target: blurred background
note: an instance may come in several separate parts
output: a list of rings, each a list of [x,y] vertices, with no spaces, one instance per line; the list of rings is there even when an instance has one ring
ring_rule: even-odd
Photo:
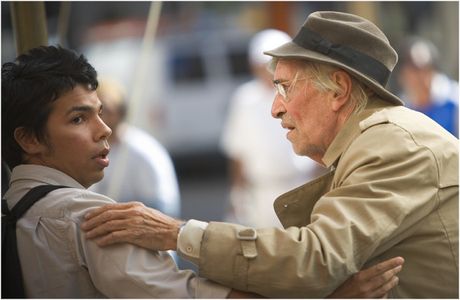
[[[344,1],[304,2],[180,2],[164,2],[157,6],[159,15],[156,27],[147,45],[143,44],[144,35],[148,20],[151,2],[128,2],[54,1],[44,3],[49,44],[57,44],[77,50],[85,55],[101,76],[109,76],[121,82],[126,92],[130,111],[128,122],[144,130],[158,140],[171,155],[178,181],[180,197],[180,218],[194,218],[207,221],[222,220],[228,207],[229,183],[227,161],[220,148],[219,143],[232,94],[238,86],[252,78],[248,62],[248,43],[255,33],[266,28],[280,29],[294,36],[308,14],[318,10],[333,10],[354,13],[370,19],[384,31],[393,46],[402,51],[404,43],[412,36],[424,38],[436,46],[438,52],[437,69],[454,81],[458,81],[458,28],[458,2],[427,1],[417,2],[348,2]],[[15,36],[12,24],[12,2],[1,1],[1,53],[2,63],[13,60],[16,55]],[[398,66],[390,81],[390,89],[397,94],[403,93],[398,74],[401,70]]]

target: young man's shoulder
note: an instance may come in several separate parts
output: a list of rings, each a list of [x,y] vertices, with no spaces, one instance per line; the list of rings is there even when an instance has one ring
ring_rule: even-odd
[[[12,172],[11,177],[11,184],[5,195],[9,209],[12,209],[25,194],[31,189],[36,186],[43,185],[56,185],[65,187],[54,190],[50,192],[33,205],[27,212],[24,218],[38,220],[42,218],[69,220],[80,222],[85,214],[92,209],[108,204],[113,204],[115,201],[104,195],[96,193],[86,189],[71,177],[64,173],[53,168],[39,165],[28,165],[24,164],[15,167]]]
[[[115,201],[106,196],[84,189],[73,187],[64,187],[52,191],[35,203],[28,211],[24,217],[27,218],[36,218],[67,219],[80,222],[84,215],[92,209],[108,204],[113,204]]]

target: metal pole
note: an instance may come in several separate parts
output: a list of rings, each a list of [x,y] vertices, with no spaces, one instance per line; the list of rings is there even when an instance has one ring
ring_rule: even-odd
[[[162,2],[160,1],[153,1],[150,6],[146,27],[142,43],[141,51],[139,54],[140,58],[138,63],[137,70],[134,76],[135,80],[131,96],[129,101],[129,105],[126,120],[127,123],[132,123],[140,108],[140,101],[142,96],[142,92],[144,88],[147,75],[149,62],[153,49],[157,29],[160,17]],[[108,190],[107,195],[108,196],[117,201],[120,191],[121,181],[126,169],[128,154],[126,145],[124,145],[120,148],[119,163],[113,173],[114,175],[111,179]]]
[[[46,20],[44,2],[40,1],[30,2],[20,2],[12,1],[10,3],[13,29],[16,43],[16,51],[18,55],[23,53],[32,48],[43,45],[47,45],[48,43]]]
[[[151,3],[147,22],[142,44],[140,58],[138,62],[137,71],[134,76],[135,76],[134,84],[129,102],[130,106],[126,118],[127,122],[132,122],[139,110],[140,101],[145,86],[145,82],[147,75],[149,63],[154,47],[155,36],[159,22],[162,3],[161,1],[156,1]]]
[[[71,2],[69,1],[62,1],[60,5],[59,13],[58,18],[58,27],[57,25],[58,40],[61,46],[67,46],[67,36],[69,24],[69,20],[71,7]]]

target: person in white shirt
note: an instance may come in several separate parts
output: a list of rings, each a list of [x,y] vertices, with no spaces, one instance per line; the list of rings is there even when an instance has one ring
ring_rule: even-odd
[[[271,117],[272,100],[276,92],[273,86],[272,77],[266,66],[271,57],[262,53],[290,41],[290,36],[284,32],[273,29],[267,29],[257,33],[250,41],[248,49],[248,59],[254,78],[240,86],[235,92],[230,102],[229,112],[221,140],[221,147],[229,160],[231,185],[230,200],[231,208],[225,219],[240,224],[259,228],[276,226],[282,228],[273,208],[273,200],[282,194],[321,174],[325,169],[309,158],[296,155],[291,146],[290,142],[284,138],[285,130],[279,126],[279,121]]]
[[[127,111],[126,95],[121,83],[111,78],[105,77],[100,79],[96,92],[104,107],[103,120],[112,130],[112,134],[108,139],[111,149],[109,156],[111,162],[104,172],[104,178],[89,189],[98,193],[106,195],[119,202],[138,201],[150,207],[161,210],[169,215],[180,217],[180,198],[177,178],[171,158],[165,148],[152,136],[141,129],[127,123],[125,119]]]

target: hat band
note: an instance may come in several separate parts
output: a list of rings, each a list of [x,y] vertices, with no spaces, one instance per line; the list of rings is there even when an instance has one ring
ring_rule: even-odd
[[[335,44],[303,26],[293,40],[294,43],[306,49],[318,52],[336,60],[358,71],[371,77],[383,86],[385,86],[391,74],[391,71],[387,69],[385,65],[371,57],[365,54],[346,46],[339,44]]]

